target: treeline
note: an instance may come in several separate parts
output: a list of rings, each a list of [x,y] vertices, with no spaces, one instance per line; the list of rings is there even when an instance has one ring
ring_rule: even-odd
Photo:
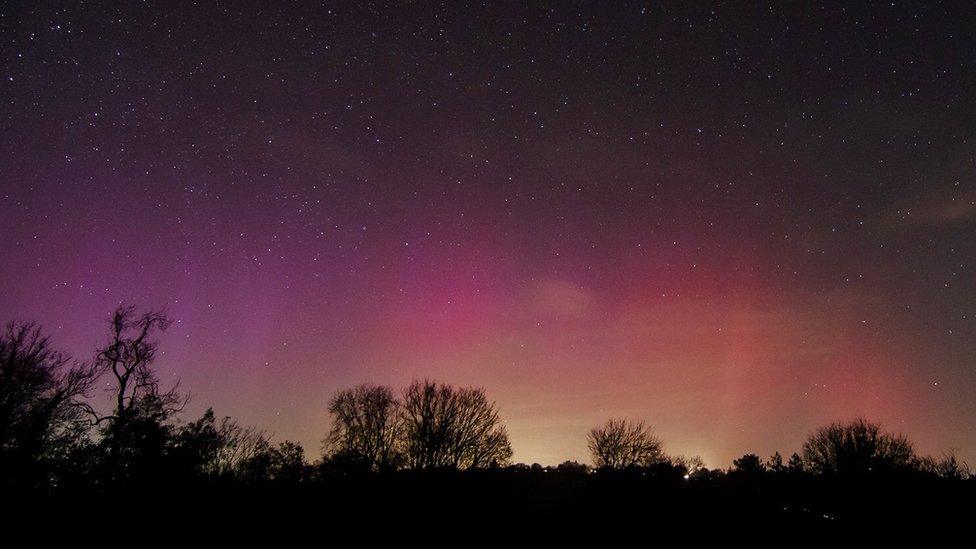
[[[110,320],[107,338],[90,360],[78,361],[58,351],[35,323],[10,323],[0,336],[0,480],[4,488],[46,493],[85,491],[105,492],[135,486],[196,483],[243,486],[306,486],[342,479],[396,475],[401,472],[489,471],[494,475],[547,474],[577,479],[619,474],[694,484],[740,479],[788,479],[810,478],[855,479],[901,476],[959,482],[970,480],[970,469],[949,453],[937,459],[918,455],[910,441],[863,419],[829,425],[811,434],[801,450],[786,460],[778,453],[765,460],[751,453],[738,459],[727,470],[706,468],[700,457],[668,456],[662,443],[644,424],[615,418],[586,434],[593,466],[568,461],[556,467],[511,465],[512,448],[497,406],[480,389],[455,387],[430,381],[416,381],[400,392],[388,387],[365,385],[337,392],[328,405],[332,424],[325,436],[322,457],[310,462],[300,444],[288,441],[275,444],[266,433],[208,411],[191,422],[179,418],[187,402],[178,386],[163,387],[154,369],[158,348],[157,334],[170,326],[170,320],[160,312],[138,313],[133,306],[117,308]],[[108,404],[98,406],[97,388],[108,391]]]

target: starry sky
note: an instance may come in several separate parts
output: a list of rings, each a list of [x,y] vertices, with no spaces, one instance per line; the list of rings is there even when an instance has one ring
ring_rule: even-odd
[[[167,309],[175,324],[161,337],[160,373],[191,392],[190,415],[209,407],[303,444],[316,457],[328,424],[326,405],[334,391],[364,382],[401,386],[421,377],[486,388],[507,422],[517,462],[587,460],[584,432],[611,416],[645,420],[676,454],[700,454],[710,466],[726,466],[736,455],[797,451],[808,432],[823,423],[862,415],[909,435],[926,454],[951,450],[976,463],[976,43],[973,13],[942,3],[788,4],[623,2],[342,3],[184,2],[93,3],[9,2],[0,7],[0,320],[37,319],[61,347],[84,359],[105,339],[107,317],[120,302]]]

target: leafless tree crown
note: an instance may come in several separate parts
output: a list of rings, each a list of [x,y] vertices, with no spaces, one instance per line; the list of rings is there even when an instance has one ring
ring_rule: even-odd
[[[114,407],[112,413],[107,415],[97,414],[93,409],[89,410],[96,424],[106,421],[122,425],[133,415],[160,420],[181,410],[186,402],[179,394],[177,385],[166,391],[161,391],[159,381],[152,367],[159,344],[153,338],[156,332],[165,330],[172,323],[162,312],[150,311],[138,316],[134,306],[121,306],[114,312],[110,324],[110,338],[108,343],[97,352],[96,363],[101,371],[110,373],[114,382],[112,390]]]
[[[621,468],[636,466],[648,466],[666,460],[661,441],[641,422],[634,423],[623,419],[612,419],[602,426],[592,429],[587,436],[588,447],[596,467]]]
[[[400,405],[392,389],[382,386],[362,385],[355,388],[341,391],[333,397],[328,408],[332,418],[332,427],[325,441],[325,455],[350,457],[360,461],[372,470],[395,466],[398,459],[398,448],[401,432]]]
[[[41,450],[47,443],[79,428],[83,422],[85,406],[84,399],[97,379],[97,369],[91,364],[75,363],[66,355],[52,349],[49,340],[35,323],[12,323],[0,333],[0,451],[33,454]]]
[[[807,470],[816,473],[836,474],[880,472],[897,470],[915,466],[917,459],[911,442],[904,436],[883,432],[880,426],[859,417],[850,423],[835,423],[822,428],[811,434],[803,447],[803,464]]]
[[[408,467],[419,469],[426,469],[450,467],[462,469],[507,464],[513,454],[506,430],[500,419],[496,406],[488,400],[483,390],[475,388],[458,388],[448,385],[425,381],[412,383],[404,392],[402,413],[404,438],[404,454]]]
[[[480,388],[462,388],[425,381],[412,383],[404,392],[400,400],[389,387],[366,385],[341,391],[331,400],[329,410],[332,417],[332,427],[325,440],[325,458],[346,458],[373,470],[403,466],[414,469],[454,468],[458,469],[477,468],[508,464],[512,454],[507,432],[494,405]]]

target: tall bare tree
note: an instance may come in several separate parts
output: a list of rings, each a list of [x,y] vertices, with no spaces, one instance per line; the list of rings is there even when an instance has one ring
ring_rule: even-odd
[[[155,335],[169,326],[171,322],[162,312],[150,311],[140,315],[133,306],[121,306],[113,313],[110,323],[110,337],[108,343],[97,352],[96,363],[100,371],[111,376],[112,384],[110,389],[113,405],[111,413],[102,416],[89,405],[88,410],[95,424],[103,424],[103,443],[108,449],[107,460],[104,464],[108,479],[133,479],[140,476],[151,478],[152,470],[164,456],[171,432],[168,420],[184,408],[186,401],[178,392],[178,383],[168,390],[162,390],[153,367],[158,347]]]
[[[918,462],[912,443],[904,436],[884,432],[878,424],[871,423],[862,418],[858,418],[849,423],[835,423],[819,429],[809,436],[803,447],[803,462],[806,470],[814,473],[831,474],[860,474],[896,471],[916,467]]]
[[[0,462],[0,467],[4,472],[19,470],[23,478],[30,471],[36,471],[38,462],[55,450],[54,446],[82,432],[84,421],[84,399],[96,380],[98,370],[92,365],[72,362],[68,356],[53,349],[38,325],[33,323],[9,323],[0,335]]]
[[[603,426],[592,429],[587,436],[588,447],[596,467],[621,468],[637,466],[648,466],[666,460],[661,441],[641,422],[634,423],[623,419],[610,419]]]
[[[161,391],[158,378],[152,367],[158,350],[158,343],[153,337],[157,332],[166,330],[172,322],[161,312],[151,310],[139,316],[134,306],[120,306],[112,315],[109,342],[97,352],[96,362],[100,369],[112,375],[114,383],[111,389],[113,397],[113,412],[102,416],[91,410],[96,423],[109,422],[122,426],[133,416],[137,414],[162,420],[181,410],[186,401],[178,393],[178,383],[168,390]]]
[[[496,406],[488,400],[483,390],[475,388],[457,388],[447,385],[425,381],[412,383],[404,393],[402,410],[404,441],[404,455],[409,467],[419,469],[450,468],[465,469],[507,464],[513,454],[506,430],[500,419]]]
[[[400,459],[398,449],[401,431],[400,405],[392,389],[382,386],[362,385],[355,388],[341,391],[334,396],[329,405],[329,411],[332,417],[332,427],[325,440],[325,449],[327,456],[351,459],[372,470],[377,470],[395,467]]]

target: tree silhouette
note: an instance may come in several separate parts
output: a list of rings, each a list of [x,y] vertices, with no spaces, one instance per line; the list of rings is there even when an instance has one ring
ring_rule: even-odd
[[[181,472],[197,475],[219,474],[219,456],[226,442],[225,437],[217,430],[213,409],[207,409],[200,419],[188,423],[179,428],[172,438],[169,451],[175,465]]]
[[[63,447],[75,441],[84,431],[84,399],[96,380],[97,370],[92,365],[73,363],[68,356],[52,349],[48,337],[43,335],[40,327],[33,323],[9,323],[0,335],[0,474],[5,482],[17,480],[19,484],[35,484],[43,481],[41,462],[52,459]]]
[[[296,484],[304,479],[308,466],[304,457],[304,449],[300,444],[289,441],[285,441],[276,446],[268,444],[242,462],[237,469],[237,477],[247,483],[270,482]]]
[[[233,418],[225,417],[217,423],[213,409],[208,409],[201,418],[180,427],[172,437],[169,452],[180,467],[199,475],[221,476],[226,475],[232,476],[240,474],[244,464],[259,454],[268,452],[271,447],[271,443],[263,432],[250,427],[241,427]]]
[[[797,453],[793,453],[790,458],[786,466],[787,471],[794,473],[801,473],[805,472],[805,468],[802,457]]]
[[[805,468],[810,472],[824,474],[855,475],[890,472],[916,467],[918,461],[911,443],[906,437],[883,432],[880,426],[869,422],[862,418],[858,418],[849,423],[835,423],[820,429],[811,434],[803,447],[803,460]]]
[[[265,432],[253,427],[242,427],[231,417],[225,416],[221,421],[217,429],[222,442],[218,452],[216,463],[218,472],[235,474],[239,473],[244,464],[256,456],[268,451],[272,444],[268,436]]]
[[[689,474],[695,473],[705,468],[704,460],[698,455],[690,456],[678,455],[670,458],[670,461],[673,466],[683,469]]]
[[[576,462],[576,461],[569,460],[561,463],[555,468],[558,472],[574,475],[580,475],[589,473],[590,469],[587,465]]]
[[[610,419],[603,426],[592,429],[587,436],[588,447],[596,466],[617,469],[638,466],[644,467],[662,462],[665,458],[660,440],[652,434],[648,428],[644,426],[643,422],[632,423],[622,419]]]
[[[401,513],[405,494],[423,519],[450,517],[453,511],[480,517],[477,505],[482,502],[551,519],[557,508],[583,520],[612,520],[641,515],[675,518],[719,516],[735,521],[749,517],[800,525],[894,516],[909,520],[963,516],[974,487],[969,467],[950,452],[939,458],[917,458],[909,441],[862,419],[819,428],[786,463],[778,451],[765,462],[751,452],[735,460],[728,471],[705,469],[701,458],[665,455],[661,443],[644,424],[613,418],[586,436],[595,466],[615,469],[636,468],[627,474],[591,474],[592,467],[572,461],[553,466],[521,464],[485,472],[443,474],[436,469],[458,470],[507,465],[513,453],[497,408],[481,390],[426,381],[413,383],[399,394],[384,386],[365,385],[338,392],[328,403],[333,422],[325,441],[325,458],[314,468],[307,463],[302,446],[291,441],[274,444],[265,433],[207,409],[199,418],[185,422],[177,416],[184,402],[174,388],[164,392],[153,369],[157,348],[154,336],[169,324],[164,315],[153,312],[137,315],[132,307],[122,307],[112,316],[111,337],[92,364],[79,364],[53,349],[35,324],[10,324],[0,335],[0,493],[31,490],[70,501],[113,501],[108,513],[117,518],[149,501],[175,505],[215,497],[222,506],[255,495],[263,501],[315,503],[333,510],[383,503]],[[113,403],[106,415],[99,415],[85,399],[101,375],[108,379]],[[911,475],[857,476],[909,470]]]
[[[415,469],[454,468],[458,469],[477,468],[507,464],[511,457],[512,453],[506,430],[501,421],[495,405],[488,400],[483,390],[474,388],[455,388],[449,385],[426,381],[412,383],[404,393],[402,409],[404,457],[408,466]]]
[[[332,427],[325,440],[326,457],[357,464],[369,470],[393,469],[399,462],[398,448],[401,430],[400,406],[392,389],[382,386],[362,385],[356,388],[341,391],[334,396],[329,405],[329,411],[332,416]]]
[[[136,413],[169,415],[182,409],[182,401],[175,386],[168,391],[160,392],[158,379],[152,367],[159,344],[151,338],[155,332],[167,329],[172,322],[162,313],[152,310],[138,317],[134,306],[124,306],[118,308],[112,315],[110,341],[97,352],[97,362],[102,369],[112,374],[115,383],[113,390],[114,409],[112,414],[103,416],[96,415],[96,422],[109,421],[115,424],[123,424]]]
[[[162,312],[150,311],[138,316],[134,306],[121,306],[113,314],[110,323],[110,341],[97,352],[96,363],[100,372],[109,372],[113,383],[111,389],[113,408],[111,414],[101,415],[88,405],[88,410],[95,424],[104,424],[102,444],[108,447],[106,470],[109,479],[121,479],[137,473],[149,475],[152,468],[159,466],[171,432],[171,426],[166,423],[173,415],[181,410],[186,402],[177,391],[178,384],[169,390],[162,391],[153,367],[158,344],[153,338],[156,332],[165,330],[171,322]]]
[[[764,473],[766,471],[766,467],[762,460],[755,454],[747,454],[733,461],[733,471],[739,473],[753,475]]]
[[[953,451],[944,452],[941,458],[937,459],[931,457],[927,457],[921,460],[923,470],[945,479],[954,480],[961,480],[970,478],[972,474],[970,467],[967,463],[958,461]]]

